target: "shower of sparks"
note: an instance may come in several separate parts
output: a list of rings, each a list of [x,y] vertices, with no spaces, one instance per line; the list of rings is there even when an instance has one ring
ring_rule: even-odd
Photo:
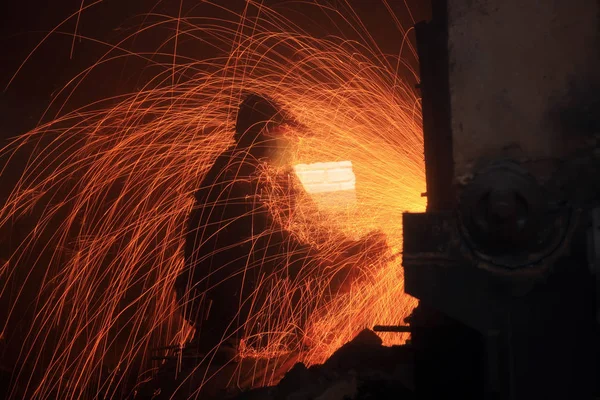
[[[31,152],[27,167],[0,211],[0,228],[6,229],[35,215],[36,222],[0,268],[0,296],[14,296],[14,276],[27,276],[21,284],[36,287],[38,294],[33,305],[34,316],[23,337],[16,382],[35,399],[96,397],[100,392],[111,398],[126,380],[144,373],[152,348],[184,344],[193,333],[175,300],[173,285],[182,268],[186,217],[194,204],[192,194],[217,156],[231,144],[237,106],[245,93],[253,92],[273,98],[299,123],[285,128],[286,145],[277,168],[265,169],[265,180],[279,167],[326,162],[351,162],[355,182],[353,202],[315,202],[310,193],[294,194],[293,200],[272,181],[272,191],[263,195],[277,224],[273,229],[285,229],[320,251],[320,258],[330,263],[301,282],[275,277],[261,289],[268,292],[269,305],[251,312],[240,356],[263,358],[294,352],[307,365],[319,363],[364,328],[377,324],[398,324],[410,313],[416,301],[404,294],[400,254],[402,246],[401,212],[424,210],[424,176],[420,111],[417,94],[396,75],[400,61],[381,53],[365,30],[357,41],[345,40],[342,27],[327,38],[314,37],[272,9],[249,2],[247,8],[260,8],[257,18],[230,12],[228,19],[168,18],[145,29],[168,24],[178,27],[175,36],[212,45],[222,55],[208,59],[190,60],[171,54],[172,64],[154,63],[165,72],[157,73],[153,82],[138,92],[61,115],[11,142],[1,151],[6,162],[17,153]],[[360,253],[345,257],[339,243],[373,234],[386,238],[387,248],[373,253],[366,245]],[[328,291],[328,278],[351,264],[354,278],[333,296]],[[161,54],[132,54],[121,45],[113,47],[94,67],[126,55],[151,60]],[[342,15],[348,27],[362,26],[356,14],[321,7],[323,13]],[[12,311],[0,332],[8,337],[9,321],[19,317]],[[385,344],[405,341],[405,336],[383,336]],[[64,92],[74,88],[90,71],[84,71]]]

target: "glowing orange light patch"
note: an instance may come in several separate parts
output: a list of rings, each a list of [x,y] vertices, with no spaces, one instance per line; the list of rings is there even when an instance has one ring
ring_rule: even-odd
[[[343,191],[355,191],[356,178],[352,168],[352,161],[342,161],[340,162],[323,162],[308,164],[298,164],[294,166],[294,170],[302,183],[306,191],[310,193],[321,193]]]
[[[328,208],[346,208],[356,206],[356,177],[353,170],[351,161],[341,161],[339,162],[322,162],[307,164],[298,164],[294,166],[295,172],[306,191],[316,203],[320,206]]]

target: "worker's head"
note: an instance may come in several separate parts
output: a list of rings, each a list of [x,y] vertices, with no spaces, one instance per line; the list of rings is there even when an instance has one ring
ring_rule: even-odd
[[[276,151],[278,131],[277,127],[283,123],[284,119],[282,111],[275,105],[273,101],[255,94],[251,94],[246,97],[240,105],[237,116],[234,139],[235,139],[237,148],[246,150],[256,158],[271,158]]]

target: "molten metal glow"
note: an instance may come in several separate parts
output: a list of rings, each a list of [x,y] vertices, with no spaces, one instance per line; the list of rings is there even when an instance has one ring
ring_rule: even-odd
[[[319,193],[346,192],[345,191],[351,192],[351,198],[354,197],[356,178],[352,168],[352,161],[341,161],[339,162],[331,162],[307,164],[298,164],[294,166],[294,170],[301,182],[304,188],[307,192],[315,195]]]
[[[400,254],[402,243],[401,212],[424,210],[424,177],[419,103],[416,94],[396,76],[399,62],[383,55],[363,31],[361,41],[344,40],[341,27],[339,36],[313,37],[275,11],[249,2],[247,6],[261,8],[258,18],[230,13],[228,19],[167,19],[155,25],[176,24],[177,36],[209,43],[223,54],[218,57],[153,65],[164,70],[141,91],[62,115],[15,140],[1,152],[7,158],[22,151],[32,153],[26,169],[0,213],[0,227],[35,215],[36,222],[9,260],[0,264],[1,295],[7,294],[19,270],[38,277],[35,316],[23,340],[18,385],[29,388],[31,399],[93,397],[101,390],[110,397],[130,375],[139,376],[148,362],[151,348],[185,343],[193,331],[181,318],[173,293],[174,281],[184,266],[182,256],[185,222],[193,203],[192,193],[218,154],[231,143],[236,109],[244,92],[251,91],[271,97],[291,113],[300,124],[286,129],[287,145],[279,166],[350,161],[355,178],[354,200],[335,208],[310,200],[311,193],[289,200],[273,181],[273,192],[265,194],[276,221],[301,239],[316,246],[331,265],[296,286],[284,278],[265,285],[269,295],[269,306],[253,311],[248,323],[247,337],[242,346],[242,356],[273,357],[294,351],[305,364],[322,363],[332,352],[362,329],[377,324],[398,324],[410,313],[416,301],[404,294]],[[388,249],[371,258],[367,252],[350,259],[341,256],[340,242],[360,238],[376,230],[387,237]],[[352,261],[355,277],[342,293],[332,296],[327,291],[328,278]],[[92,68],[128,53],[121,45],[115,47]],[[406,339],[392,334],[383,338],[386,344]],[[64,92],[76,87],[89,71],[84,71]],[[348,11],[347,26],[361,26]],[[49,355],[40,356],[42,347],[53,348]],[[128,54],[132,57],[151,58],[149,54]],[[266,180],[272,171],[265,169]]]

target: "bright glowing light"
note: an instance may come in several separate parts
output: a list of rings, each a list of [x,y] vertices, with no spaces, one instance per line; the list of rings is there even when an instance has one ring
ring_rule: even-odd
[[[310,193],[326,193],[342,191],[355,191],[356,178],[352,169],[352,165],[351,161],[342,161],[340,162],[324,162],[309,164],[298,164],[293,167],[295,171],[306,191]]]
[[[324,162],[308,164],[298,164],[294,166],[294,170],[304,189],[318,205],[332,211],[339,210],[348,210],[356,206],[357,203],[355,185],[356,187],[356,178],[352,169],[352,165],[351,161],[342,161],[340,162]]]

